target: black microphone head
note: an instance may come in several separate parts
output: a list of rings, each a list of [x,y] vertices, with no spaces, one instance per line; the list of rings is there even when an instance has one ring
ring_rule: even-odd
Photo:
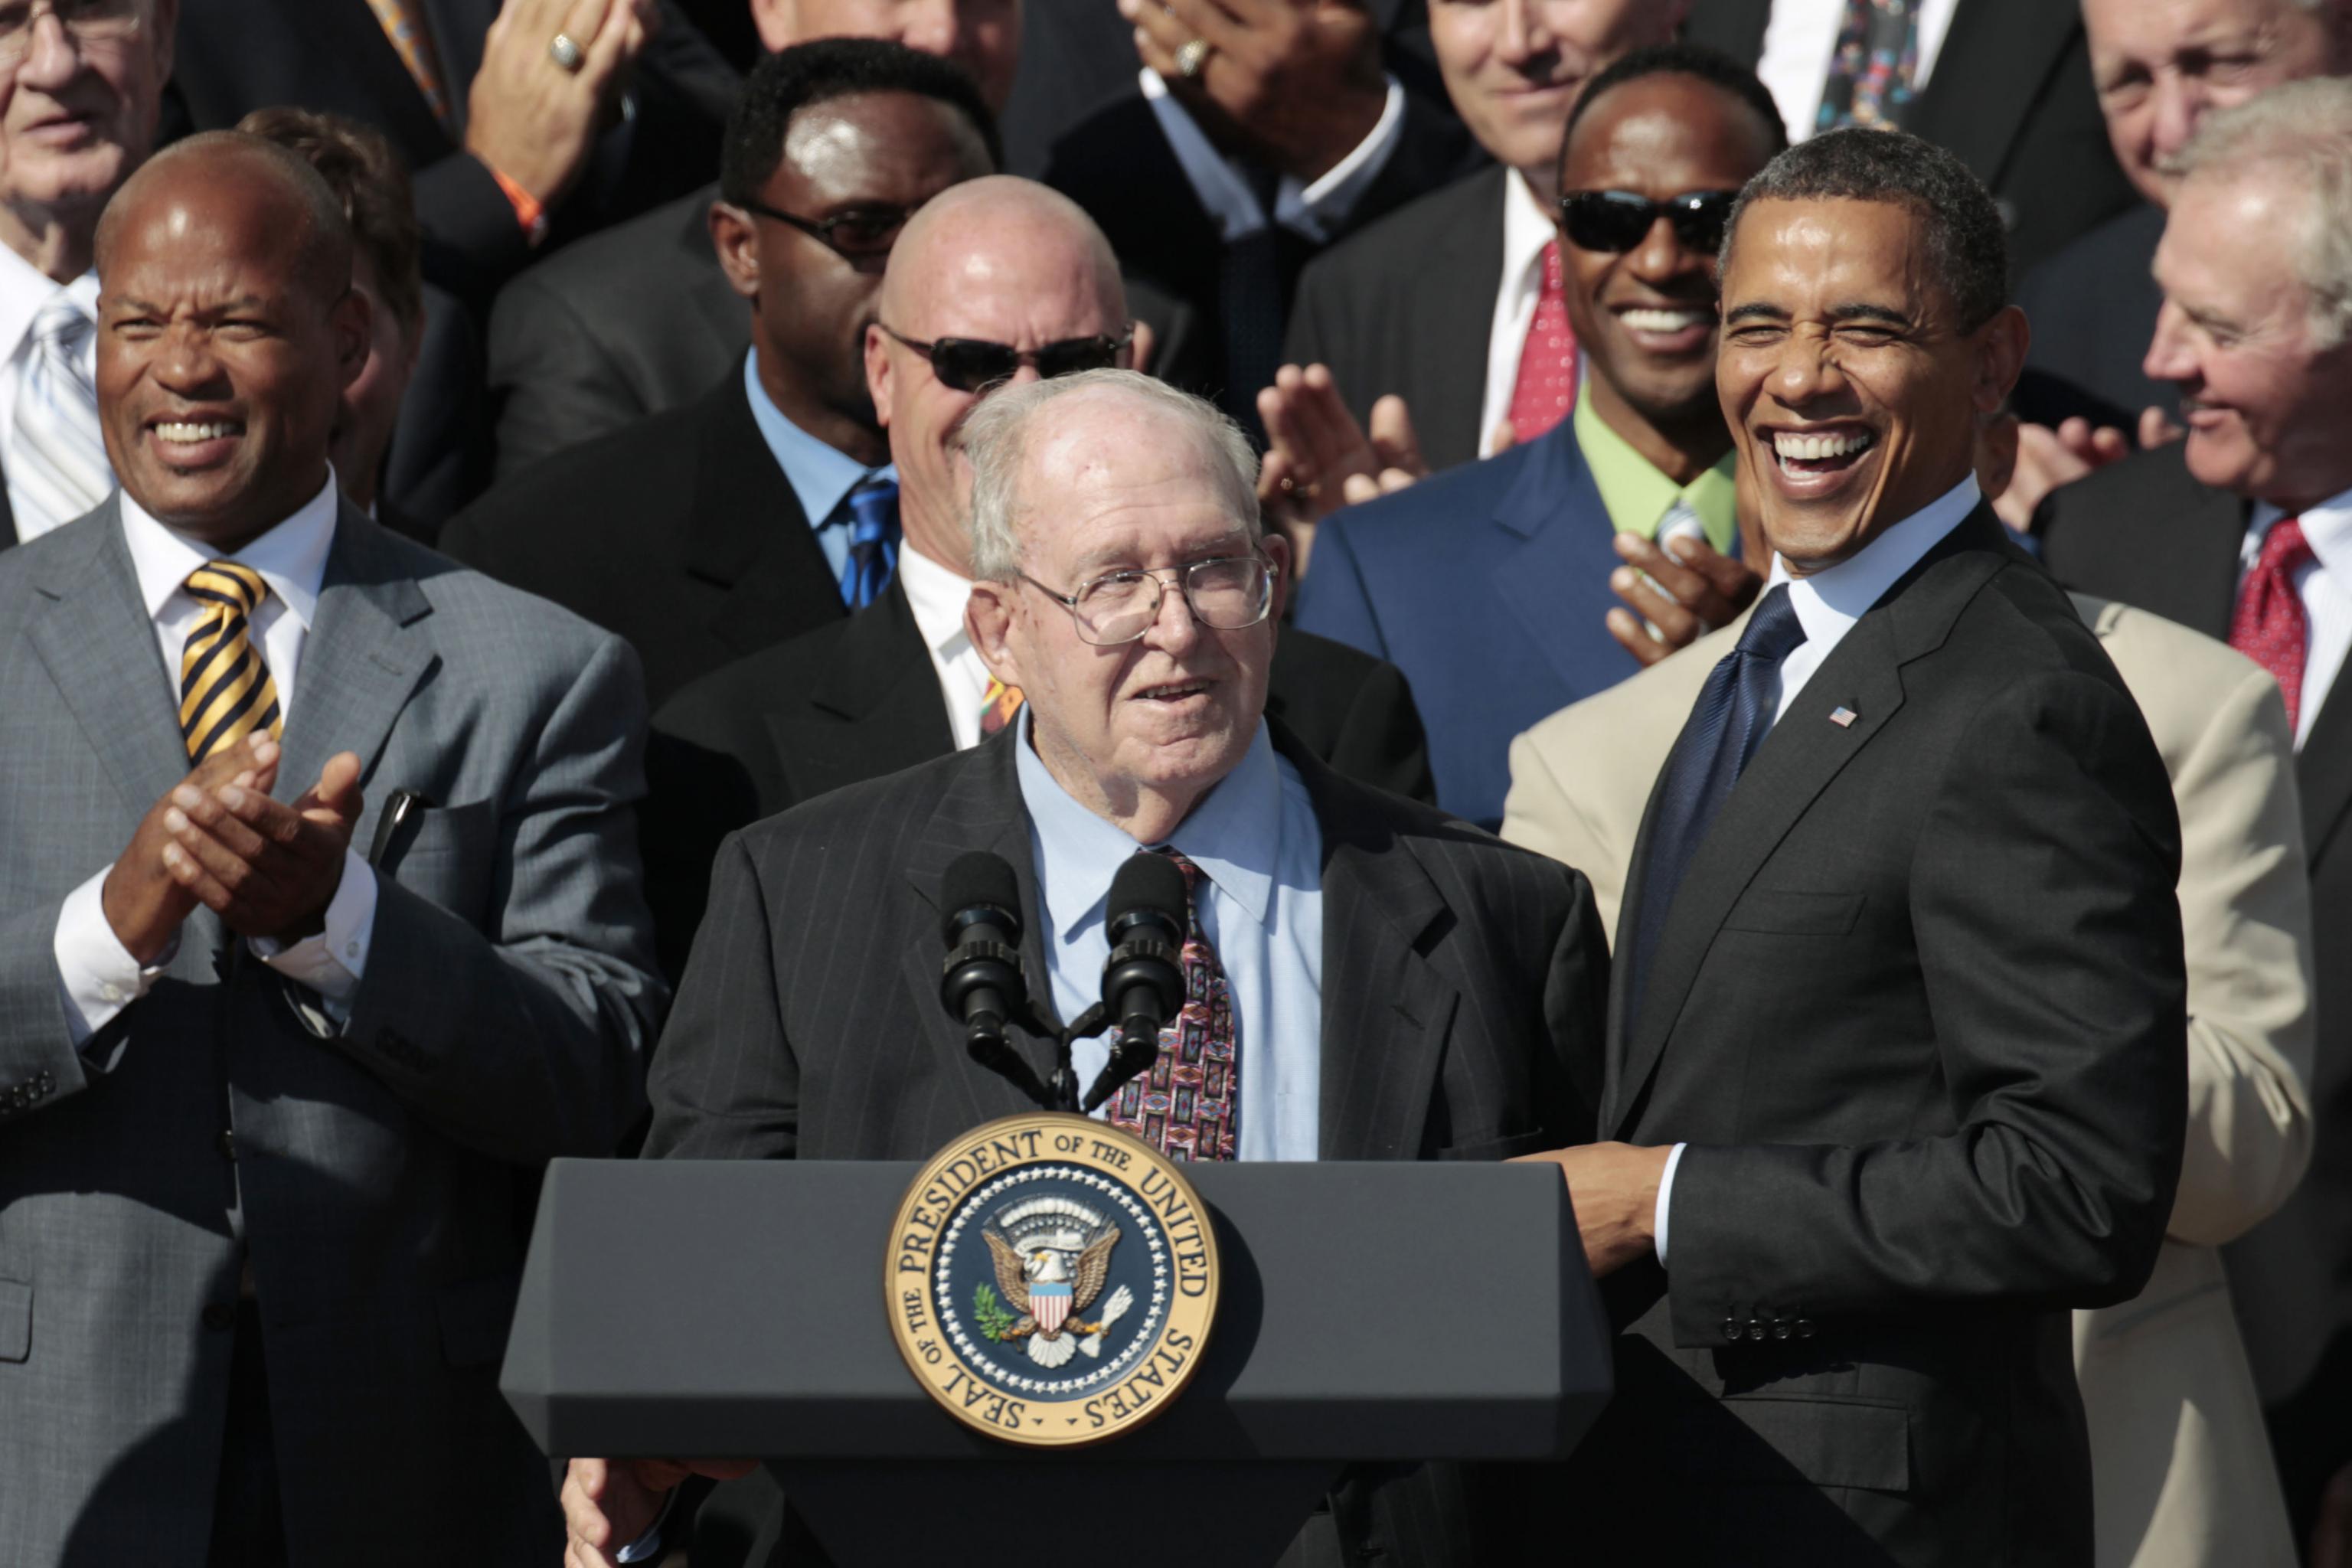
[[[1130,856],[1116,872],[1107,900],[1108,923],[1114,943],[1119,940],[1122,926],[1137,914],[1158,916],[1176,942],[1181,943],[1187,928],[1188,890],[1185,877],[1171,858],[1159,853],[1144,852]]]
[[[1004,858],[990,851],[975,850],[960,855],[948,868],[943,877],[941,903],[943,940],[951,945],[958,940],[962,926],[961,916],[977,908],[989,908],[1002,915],[1006,942],[1017,944],[1021,938],[1020,893],[1015,873]]]

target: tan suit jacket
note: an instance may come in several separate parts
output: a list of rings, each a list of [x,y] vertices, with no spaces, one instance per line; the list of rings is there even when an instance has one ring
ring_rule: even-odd
[[[2216,1248],[2264,1219],[2295,1187],[2309,1158],[2313,1126],[2306,1091],[2314,1047],[2309,903],[2290,727],[2273,679],[2242,656],[2203,635],[2128,606],[2075,595],[2073,598],[2141,706],[2173,784],[2184,835],[2179,894],[2188,964],[2189,1115],[2185,1159],[2167,1242],[2148,1287],[2130,1303],[2074,1315],[2075,1362],[2091,1432],[2099,1568],[2292,1563],[2295,1558],[2258,1402]],[[1654,784],[1709,673],[1744,630],[1745,616],[1679,655],[1549,718],[1513,742],[1503,836],[1584,871],[1613,938],[1633,847]]]

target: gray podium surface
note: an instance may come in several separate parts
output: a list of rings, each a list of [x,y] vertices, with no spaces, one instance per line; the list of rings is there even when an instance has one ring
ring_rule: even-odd
[[[903,1364],[891,1335],[884,1277],[895,1212],[919,1167],[910,1163],[562,1162],[550,1168],[500,1386],[542,1449],[553,1456],[757,1455],[772,1460],[1076,1465],[1538,1459],[1568,1455],[1610,1394],[1611,1334],[1581,1254],[1564,1184],[1551,1165],[1406,1163],[1199,1164],[1187,1171],[1214,1222],[1223,1274],[1218,1311],[1198,1373],[1178,1400],[1150,1424],[1096,1447],[1046,1452],[1014,1449],[967,1431],[936,1405]]]

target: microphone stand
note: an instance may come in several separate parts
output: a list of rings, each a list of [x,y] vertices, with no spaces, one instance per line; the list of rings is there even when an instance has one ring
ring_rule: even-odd
[[[1111,1057],[1082,1101],[1073,1061],[1074,1041],[1098,1036],[1112,1024],[1110,1010],[1098,1001],[1066,1026],[1055,1030],[1031,1008],[1014,1022],[1030,1036],[1051,1036],[1055,1043],[1055,1068],[1043,1085],[1015,1057],[1016,1070],[998,1069],[1044,1110],[1074,1114],[1088,1114],[1130,1079],[1150,1068],[1153,1054],[1131,1053],[1122,1059],[1123,1041],[1114,1045]]]

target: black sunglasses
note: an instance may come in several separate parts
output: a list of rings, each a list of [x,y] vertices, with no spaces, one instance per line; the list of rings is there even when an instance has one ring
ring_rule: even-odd
[[[1570,192],[1559,200],[1562,230],[1570,243],[1589,252],[1622,253],[1639,247],[1660,217],[1668,219],[1680,244],[1687,249],[1712,253],[1719,249],[1736,191],[1691,192],[1660,202],[1627,190]]]
[[[880,205],[853,208],[823,220],[812,220],[748,199],[737,204],[748,212],[780,222],[806,233],[842,257],[854,262],[887,258],[915,208],[892,205]]]
[[[1024,365],[1033,366],[1042,380],[1086,371],[1111,368],[1133,337],[1132,324],[1118,336],[1099,335],[1058,341],[1032,351],[1020,351],[1010,345],[982,340],[946,337],[929,343],[914,340],[878,321],[880,330],[898,342],[928,358],[940,383],[958,392],[981,392],[1013,378]]]

